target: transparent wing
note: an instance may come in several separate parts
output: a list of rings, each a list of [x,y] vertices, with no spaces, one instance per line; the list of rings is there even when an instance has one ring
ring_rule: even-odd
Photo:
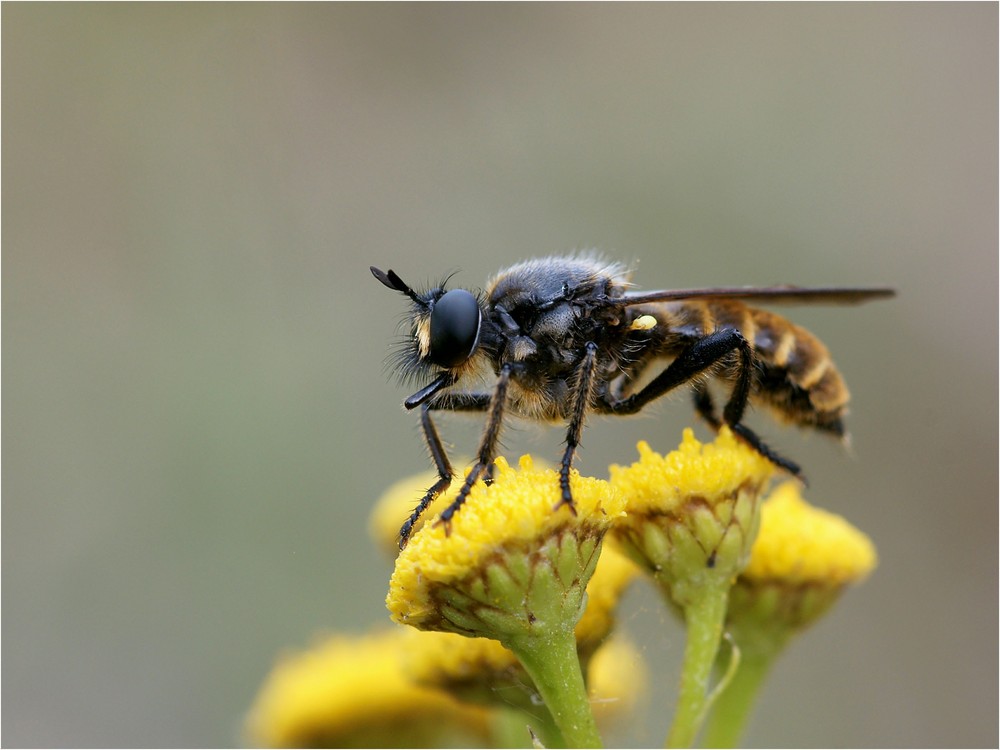
[[[707,298],[745,300],[771,304],[819,304],[852,305],[895,296],[895,289],[886,286],[864,287],[818,287],[812,288],[781,285],[769,287],[719,287],[679,290],[637,291],[624,293],[624,299],[627,306],[655,302]]]

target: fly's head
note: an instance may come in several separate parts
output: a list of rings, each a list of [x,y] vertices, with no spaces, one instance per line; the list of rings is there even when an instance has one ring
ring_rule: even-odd
[[[490,322],[485,314],[482,300],[472,293],[464,289],[445,290],[444,284],[421,294],[416,292],[391,270],[384,272],[372,266],[371,271],[375,278],[388,288],[406,295],[412,302],[409,318],[409,331],[396,357],[396,372],[406,381],[434,378],[428,385],[406,400],[406,408],[412,408],[426,401],[439,391],[453,384],[460,378],[481,368],[486,355],[484,344],[489,337]]]

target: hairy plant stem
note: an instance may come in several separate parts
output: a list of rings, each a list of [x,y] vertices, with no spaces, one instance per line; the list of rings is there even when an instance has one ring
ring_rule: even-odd
[[[577,652],[575,635],[572,628],[559,629],[555,632],[513,638],[505,641],[505,645],[515,653],[532,679],[562,736],[566,747],[601,748],[602,744],[590,706]]]
[[[708,706],[708,686],[722,634],[728,599],[728,585],[705,586],[684,608],[687,636],[677,708],[666,742],[666,748],[680,748],[692,746],[704,721]]]

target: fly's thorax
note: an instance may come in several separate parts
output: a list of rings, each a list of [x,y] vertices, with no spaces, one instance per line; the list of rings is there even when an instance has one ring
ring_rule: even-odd
[[[488,300],[491,305],[503,305],[509,310],[525,305],[542,305],[564,297],[579,298],[592,294],[603,294],[609,296],[620,296],[630,284],[624,265],[604,261],[595,256],[583,254],[578,256],[555,256],[529,260],[516,264],[501,272],[490,280],[487,291]]]

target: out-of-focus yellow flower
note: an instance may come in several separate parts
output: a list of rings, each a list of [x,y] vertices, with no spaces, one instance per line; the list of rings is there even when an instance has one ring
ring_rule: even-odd
[[[400,528],[428,489],[439,479],[435,471],[429,470],[420,472],[402,479],[389,486],[377,500],[369,517],[369,533],[376,546],[393,560],[401,552],[398,545]],[[429,521],[434,518],[454,500],[462,484],[462,479],[455,478],[448,489],[441,493],[422,514],[412,532],[414,534]],[[465,465],[466,461],[460,459],[455,461],[456,466]],[[537,468],[544,468],[545,464],[540,464]]]
[[[801,496],[798,485],[790,482],[779,486],[762,504],[760,532],[752,550],[750,561],[732,591],[728,618],[731,628],[739,630],[745,641],[753,632],[770,641],[784,631],[800,629],[819,617],[837,598],[845,586],[863,581],[877,565],[877,554],[871,540],[841,517],[809,505]]]
[[[610,637],[594,654],[588,666],[588,689],[592,708],[599,725],[605,728],[622,722],[634,716],[638,707],[645,702],[648,685],[648,673],[646,665],[640,653],[629,639],[617,634]]]
[[[443,689],[461,700],[496,707],[518,708],[530,715],[538,711],[537,692],[515,655],[495,640],[484,638],[469,638],[451,633],[410,631],[402,668],[416,683]],[[645,694],[648,681],[647,671],[641,656],[629,639],[619,635],[613,635],[597,648],[587,662],[587,685],[590,703],[599,725],[608,727],[632,715]]]
[[[749,564],[742,574],[745,578],[761,581],[769,580],[787,583],[838,585],[860,582],[870,574],[877,562],[876,551],[870,539],[841,517],[810,505],[801,497],[799,486],[788,481],[780,486],[764,501],[759,535],[753,547]]]
[[[847,585],[859,582],[869,575],[877,563],[875,548],[869,538],[840,517],[813,507],[803,500],[796,483],[786,483],[777,488],[762,504],[760,530],[752,550],[750,562],[730,591],[726,625],[739,658],[735,674],[714,705],[705,736],[706,747],[738,747],[743,729],[760,688],[774,661],[793,637],[814,622],[833,605]],[[731,650],[720,657],[717,667],[721,674],[728,668]]]
[[[587,586],[587,597],[585,610],[575,629],[578,649],[584,659],[603,643],[606,638],[611,634],[614,627],[617,607],[625,591],[633,580],[639,575],[640,570],[636,564],[613,544],[604,544],[596,569]]]
[[[282,657],[260,689],[246,721],[246,737],[251,745],[274,747],[420,747],[481,745],[487,740],[490,720],[487,711],[460,703],[444,692],[416,684],[401,669],[407,642],[404,631],[395,629],[364,637],[333,636],[312,649]]]
[[[465,701],[488,705],[529,706],[534,695],[534,689],[515,655],[497,641],[489,638],[472,638],[448,632],[420,631],[407,628],[410,645],[404,657],[404,670],[418,683],[443,690]]]
[[[400,528],[420,500],[424,492],[436,482],[438,478],[436,471],[425,471],[407,477],[390,485],[376,502],[369,516],[369,534],[376,546],[391,558],[395,558],[399,551],[398,541]],[[452,485],[451,491],[447,491],[438,497],[423,514],[414,532],[422,526],[426,519],[432,518],[447,506],[454,497],[456,483],[459,487],[461,482],[455,481]]]

